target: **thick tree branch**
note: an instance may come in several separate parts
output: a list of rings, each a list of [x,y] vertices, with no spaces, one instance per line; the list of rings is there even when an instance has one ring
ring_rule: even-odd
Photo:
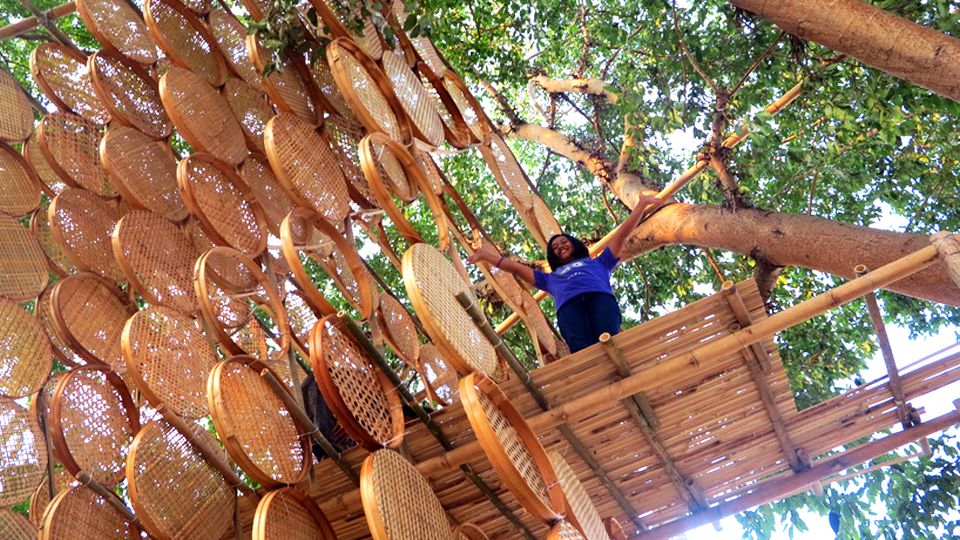
[[[601,96],[611,103],[616,103],[618,99],[618,95],[608,90],[608,83],[599,79],[586,78],[554,79],[541,75],[531,78],[531,81],[550,93],[568,93],[573,92]]]
[[[488,81],[484,79],[481,79],[481,83],[490,96],[494,98],[501,110],[512,125],[523,123],[519,114],[510,102]]]

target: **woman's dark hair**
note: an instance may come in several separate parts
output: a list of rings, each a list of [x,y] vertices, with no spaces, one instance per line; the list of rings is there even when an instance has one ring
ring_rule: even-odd
[[[576,237],[566,234],[555,234],[550,238],[547,244],[547,260],[551,269],[555,271],[566,263],[562,263],[556,254],[553,249],[553,240],[559,237],[564,237],[568,239],[573,246],[572,258],[569,262],[583,258],[589,257],[589,251],[585,244]]]

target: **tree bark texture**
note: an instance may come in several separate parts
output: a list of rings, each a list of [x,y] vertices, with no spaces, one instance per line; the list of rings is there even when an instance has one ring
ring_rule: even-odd
[[[920,25],[859,0],[730,0],[733,4],[772,22],[784,30],[801,38],[819,43],[829,48],[856,58],[865,64],[935,92],[956,101],[960,101],[960,40]]]
[[[663,208],[639,226],[625,247],[624,260],[665,245],[676,244],[693,245],[742,253],[776,266],[798,266],[848,278],[855,278],[854,267],[862,263],[872,270],[929,245],[931,240],[928,236],[886,231],[842,223],[814,216],[773,212],[751,209],[740,209],[734,212],[715,206],[704,206],[676,203]],[[890,285],[888,289],[914,297],[951,305],[960,305],[960,287],[952,281],[944,266],[937,265]]]

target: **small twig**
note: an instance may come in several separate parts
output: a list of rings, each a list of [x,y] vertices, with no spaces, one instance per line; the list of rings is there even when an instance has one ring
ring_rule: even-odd
[[[523,122],[518,112],[510,103],[489,81],[482,79],[481,83],[487,91],[495,100],[512,125],[517,125]]]
[[[608,212],[611,216],[615,224],[619,225],[620,221],[619,217],[617,215],[613,209],[610,203],[607,192],[608,190],[608,184],[601,184],[601,190],[602,200],[605,207]]]
[[[736,85],[730,90],[729,95],[731,97],[740,89],[750,75],[768,55],[772,53],[775,47],[779,42],[781,38],[785,35],[785,31],[781,31],[776,38],[754,62],[748,69]]]
[[[538,187],[547,171],[550,164],[551,158],[556,154],[551,150],[547,148],[547,154],[545,158],[540,172],[537,178],[536,182],[533,183]]]
[[[806,214],[811,215],[812,214],[814,201],[816,190],[817,183],[819,176],[819,170],[813,170],[814,174],[811,182],[810,187],[808,198],[808,208]]]
[[[680,29],[677,14],[675,2],[673,8],[673,22],[679,45],[681,50],[691,64],[694,69],[704,80],[711,88],[715,94],[719,94],[719,88],[712,78],[707,75],[696,60],[687,47]]]

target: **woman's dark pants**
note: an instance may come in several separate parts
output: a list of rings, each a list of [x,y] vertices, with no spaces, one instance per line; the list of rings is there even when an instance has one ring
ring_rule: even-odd
[[[557,313],[559,330],[572,353],[580,350],[598,342],[601,334],[607,332],[614,335],[620,332],[621,320],[620,310],[616,297],[606,293],[583,293],[566,302]]]

